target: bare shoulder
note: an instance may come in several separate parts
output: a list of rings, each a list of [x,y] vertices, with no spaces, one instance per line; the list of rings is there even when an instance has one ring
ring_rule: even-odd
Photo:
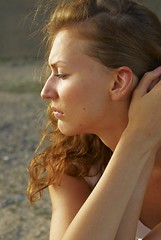
[[[79,204],[79,203],[83,203],[87,198],[91,192],[90,186],[88,184],[84,179],[80,179],[67,175],[63,175],[61,182],[59,186],[55,186],[51,185],[49,187],[49,191],[53,207],[55,210],[61,204],[63,203],[63,206],[67,204],[69,206],[68,204],[76,202]]]
[[[64,175],[59,186],[52,186],[54,185],[49,186],[49,191],[51,199],[52,205],[52,216],[51,223],[50,236],[50,240],[60,240],[73,219],[79,210],[90,194],[91,190],[89,186],[85,180],[81,179],[77,179],[77,178],[66,175]]]

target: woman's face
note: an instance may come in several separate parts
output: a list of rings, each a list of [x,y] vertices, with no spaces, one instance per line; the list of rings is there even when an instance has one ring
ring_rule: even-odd
[[[53,114],[58,120],[58,127],[63,134],[72,136],[73,135],[84,133],[93,133],[99,135],[100,132],[110,128],[112,117],[110,113],[110,98],[108,89],[110,88],[111,80],[113,76],[113,72],[97,61],[88,56],[83,52],[84,46],[84,42],[73,36],[71,31],[66,30],[62,30],[57,35],[53,43],[49,58],[49,65],[51,69],[51,73],[44,86],[41,93],[42,98],[51,100],[51,106]]]

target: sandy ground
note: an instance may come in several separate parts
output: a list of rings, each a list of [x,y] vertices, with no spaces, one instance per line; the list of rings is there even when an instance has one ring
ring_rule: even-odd
[[[35,239],[44,240],[49,239],[49,232],[51,209],[48,191],[46,191],[41,201],[39,201],[36,205],[32,206],[29,203],[26,196],[26,189],[28,178],[27,168],[31,158],[38,143],[40,136],[45,106],[39,95],[40,85],[37,80],[40,76],[41,63],[34,61],[21,61],[13,62],[0,62],[0,143],[0,240],[37,240]]]

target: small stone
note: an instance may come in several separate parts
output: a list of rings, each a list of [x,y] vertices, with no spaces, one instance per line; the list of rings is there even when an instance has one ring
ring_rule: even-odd
[[[9,156],[4,156],[3,159],[5,161],[9,161]]]

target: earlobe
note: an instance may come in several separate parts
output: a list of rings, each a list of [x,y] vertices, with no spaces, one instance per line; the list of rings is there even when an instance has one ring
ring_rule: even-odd
[[[129,97],[130,93],[131,94],[133,83],[133,74],[131,69],[125,66],[124,68],[124,66],[117,69],[116,69],[113,82],[112,83],[110,92],[112,100],[117,101],[121,99]]]

